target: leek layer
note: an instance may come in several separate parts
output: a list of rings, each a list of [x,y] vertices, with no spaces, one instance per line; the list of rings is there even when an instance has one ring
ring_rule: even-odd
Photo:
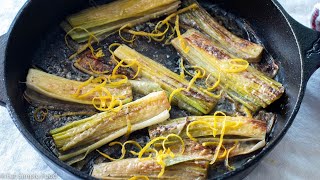
[[[157,176],[161,170],[161,166],[153,159],[143,159],[134,158],[130,159],[127,159],[94,165],[92,173],[92,176],[101,179],[128,179],[134,176],[146,176],[150,179],[159,179]],[[193,161],[186,162],[182,161],[182,163],[177,163],[176,162],[174,157],[171,161],[175,161],[172,165],[166,167],[164,174],[159,178],[162,179],[193,180],[195,179],[202,180],[206,179],[208,166],[208,162],[204,161],[199,161],[195,162]]]
[[[81,29],[77,29],[69,33],[72,39],[78,42],[83,42],[89,39],[90,34],[82,30],[80,30],[85,29],[100,39],[107,37],[111,33],[117,30],[124,25],[128,25],[132,26],[161,16],[165,14],[168,14],[176,11],[179,6],[180,1],[174,0],[119,0],[103,5],[87,9],[80,12],[67,17],[65,22],[62,23],[62,26],[67,33],[74,28],[81,28]]]
[[[219,24],[210,14],[199,5],[199,7],[193,11],[189,11],[185,13],[180,16],[181,18],[182,24],[195,28],[208,35],[218,44],[232,54],[233,56],[247,60],[250,62],[256,62],[260,61],[263,48],[261,45],[253,43],[247,40],[240,38],[236,36],[230,32],[224,27]],[[194,0],[186,0],[182,2],[187,6],[197,2]]]
[[[232,98],[241,103],[251,110],[256,111],[262,107],[266,107],[276,100],[280,98],[284,91],[284,87],[278,82],[266,76],[262,73],[250,66],[240,72],[227,72],[225,71],[231,64],[232,57],[228,56],[220,47],[215,46],[211,39],[210,39],[198,31],[193,29],[191,29],[182,35],[182,36],[188,47],[190,49],[188,53],[185,53],[178,38],[171,41],[173,45],[180,53],[186,59],[193,65],[202,67],[216,80],[220,78],[220,84],[224,91],[228,93]]]
[[[170,107],[166,94],[163,90],[158,92],[155,92],[133,102],[126,104],[118,112],[111,111],[103,112],[92,116],[88,118],[69,123],[59,128],[54,129],[50,131],[56,145],[62,154],[58,157],[64,161],[71,159],[68,163],[71,164],[84,158],[88,152],[90,152],[115,139],[131,131],[135,131],[166,120],[169,116],[168,110]],[[131,128],[127,127],[128,123],[131,124]]]
[[[74,95],[78,89],[83,83],[83,82],[66,79],[61,77],[46,73],[39,70],[34,69],[30,69],[28,73],[27,78],[26,84],[28,88],[46,96],[52,98],[65,101],[83,104],[92,104],[92,99],[99,96],[98,92],[92,94],[88,96],[81,98]],[[106,87],[111,94],[112,95],[119,98],[122,102],[124,104],[132,101],[132,92],[131,87],[129,83],[114,87],[106,85]],[[80,95],[87,93],[99,84],[91,83],[90,84],[82,88]]]
[[[179,88],[187,88],[189,84],[188,81],[177,74],[171,71],[162,65],[141,54],[125,45],[120,45],[114,52],[115,56],[123,61],[128,64],[134,62],[132,61],[137,61],[141,67],[141,75],[146,78],[159,84],[161,88],[165,90],[170,94],[175,90]],[[176,93],[174,97],[179,107],[187,110],[195,114],[208,114],[213,108],[216,104],[217,100],[201,89],[193,84],[189,91],[185,90]]]

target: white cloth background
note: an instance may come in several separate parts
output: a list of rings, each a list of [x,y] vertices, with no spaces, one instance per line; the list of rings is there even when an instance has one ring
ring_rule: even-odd
[[[262,180],[273,179],[286,179],[290,180],[301,179],[320,179],[320,173],[319,169],[320,165],[320,117],[319,113],[320,109],[320,69],[311,78],[307,86],[306,93],[299,112],[292,126],[286,135],[276,148],[272,151],[246,179],[247,180],[264,179]],[[25,177],[36,179],[60,179],[43,161],[32,147],[26,141],[14,125],[7,111],[4,107],[0,107],[0,179],[9,178],[29,179]],[[309,26],[309,19],[312,8],[315,3],[320,1],[314,0],[278,0],[293,17],[304,25]],[[14,17],[25,1],[26,0],[0,0],[0,35],[6,33]]]

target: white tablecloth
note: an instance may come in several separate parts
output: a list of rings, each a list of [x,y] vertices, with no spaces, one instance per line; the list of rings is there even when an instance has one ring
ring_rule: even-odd
[[[311,78],[307,86],[305,97],[302,103],[301,108],[292,126],[286,135],[280,143],[261,163],[246,179],[248,180],[261,179],[286,179],[290,180],[297,179],[320,179],[320,114],[318,114],[320,110],[320,69]],[[1,119],[0,128],[0,179],[60,179],[43,161],[32,147],[26,141],[22,136],[13,123],[7,111],[4,107],[0,107],[0,115]],[[279,0],[280,2],[291,15],[300,22],[308,27],[309,24],[309,14],[314,4],[320,1],[314,0]],[[5,33],[14,17],[17,12],[26,0],[0,0],[0,35]]]

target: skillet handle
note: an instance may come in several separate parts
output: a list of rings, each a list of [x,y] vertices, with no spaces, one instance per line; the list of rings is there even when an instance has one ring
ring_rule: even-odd
[[[7,34],[3,34],[5,35],[0,36],[0,106],[5,106],[7,99],[5,84],[4,76],[4,72],[5,50],[7,42]]]
[[[286,12],[285,15],[293,30],[296,37],[298,46],[300,47],[301,57],[303,61],[303,78],[304,82],[307,82],[311,76],[320,66],[320,32],[312,30],[312,29],[306,27],[298,22],[289,15]]]

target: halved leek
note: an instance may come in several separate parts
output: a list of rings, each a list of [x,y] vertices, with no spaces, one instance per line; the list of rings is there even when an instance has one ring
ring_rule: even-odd
[[[222,143],[223,148],[227,150],[234,146],[233,150],[230,152],[229,157],[237,156],[250,153],[259,149],[265,146],[265,141],[267,125],[265,121],[256,120],[248,117],[212,116],[191,116],[189,117],[179,118],[171,120],[149,127],[149,131],[150,139],[154,139],[160,136],[166,136],[169,134],[176,134],[183,138],[185,145],[185,150],[183,154],[184,158],[208,160],[212,160],[220,140],[220,133],[224,122],[225,125],[224,137]],[[175,146],[180,141],[166,141],[166,147],[171,149],[173,151],[178,151],[179,147]],[[223,151],[219,150],[218,160],[224,160],[226,156],[222,156]],[[196,139],[196,141],[189,139],[189,135]],[[157,144],[154,146],[162,148],[162,144]],[[194,123],[193,127],[188,126],[192,123]]]
[[[28,88],[46,96],[52,98],[65,101],[78,103],[83,104],[88,104],[92,105],[93,104],[92,100],[95,96],[99,96],[97,92],[85,97],[75,96],[76,92],[81,85],[83,85],[83,82],[71,80],[50,74],[44,72],[39,70],[33,69],[29,69],[26,84]],[[115,86],[111,86],[105,85],[105,87],[113,96],[118,97],[122,102],[124,104],[132,101],[132,92],[131,85],[128,83],[113,87]],[[80,95],[84,94],[95,88],[98,84],[94,83],[90,83],[81,89]]]
[[[70,35],[72,39],[78,42],[84,42],[88,40],[91,35],[81,29],[85,29],[100,39],[104,39],[113,32],[125,25],[133,26],[161,16],[167,14],[175,12],[178,8],[180,4],[180,0],[119,0],[107,4],[94,7],[84,10],[80,12],[67,17],[65,21],[61,25],[64,29]],[[78,28],[70,32],[73,28]]]
[[[199,5],[199,8],[192,11],[189,11],[185,13],[180,15],[181,23],[191,27],[196,28],[202,32],[210,36],[215,42],[217,44],[225,49],[231,53],[235,57],[241,58],[249,61],[250,62],[258,62],[260,61],[263,48],[262,46],[236,36],[230,32],[224,27],[219,24],[210,14]],[[190,4],[197,3],[196,0],[185,0],[183,2],[184,6],[189,6]]]
[[[162,65],[143,55],[125,45],[121,45],[114,51],[114,55],[128,64],[134,61],[137,61],[141,67],[141,75],[146,78],[157,83],[165,90],[170,94],[175,90],[182,88],[187,88],[189,84],[188,81],[177,74],[171,71]],[[195,114],[208,114],[213,108],[216,104],[217,100],[211,96],[209,92],[204,91],[195,85],[192,85],[189,91],[187,90],[183,90],[175,94],[174,97],[179,107],[187,110]]]
[[[62,154],[59,155],[59,158],[64,161],[68,161],[69,165],[83,159],[90,152],[115,139],[125,134],[130,130],[127,126],[129,120],[131,127],[131,131],[135,131],[165,121],[169,116],[168,110],[170,107],[166,94],[163,90],[158,92],[155,92],[133,102],[126,104],[118,112],[111,111],[103,112],[92,116],[88,118],[69,123],[59,128],[54,129],[50,131],[56,146]]]
[[[161,166],[153,159],[144,159],[133,158],[129,159],[125,159],[117,161],[106,163],[97,164],[93,166],[92,176],[101,179],[128,179],[134,176],[146,176],[150,179],[159,179],[158,175],[161,170]],[[184,159],[181,163],[175,163],[181,161],[175,161],[175,158],[173,158],[169,161],[174,162],[174,163],[167,167],[164,173],[160,178],[161,179],[193,180],[195,179],[199,180],[203,180],[207,178],[208,161],[187,161],[186,163]]]
[[[203,67],[207,72],[209,74],[216,79],[220,79],[220,85],[230,96],[244,105],[252,111],[256,111],[262,107],[265,108],[276,100],[280,98],[284,92],[284,88],[282,84],[266,76],[257,70],[249,66],[243,66],[244,68],[236,72],[229,71],[231,67],[242,67],[241,63],[234,65],[234,61],[239,59],[234,59],[226,54],[222,49],[214,45],[210,39],[198,31],[193,29],[191,29],[182,35],[182,36],[190,50],[186,54],[183,50],[178,38],[171,41],[173,45],[180,53],[186,59],[193,65]]]
[[[89,50],[89,53],[85,52],[82,54],[80,56],[74,63],[74,67],[83,72],[90,75],[97,77],[103,75],[110,75],[112,72],[115,65],[108,65],[103,63],[102,60],[93,58]],[[161,91],[162,89],[159,84],[156,83],[152,81],[150,81],[146,79],[141,79],[137,80],[128,80],[131,85],[132,89],[133,92],[144,95],[148,95],[150,93],[158,91]],[[122,74],[132,78],[135,74],[131,69],[127,68],[119,67],[117,74]]]
[[[189,129],[189,133],[195,138],[202,137],[212,137],[213,131],[207,126],[209,125],[214,126],[216,123],[216,135],[219,135],[222,125],[222,123],[225,119],[226,127],[224,135],[227,136],[235,136],[248,138],[252,138],[255,140],[265,140],[267,126],[265,121],[256,120],[252,118],[240,116],[236,117],[226,116],[213,116],[207,115],[209,116],[191,116],[170,120],[160,124],[150,127],[149,128],[149,134],[152,139],[159,136],[165,136],[172,133],[180,135],[183,138],[188,138],[186,131],[187,125],[191,123],[197,121],[206,122],[208,125],[207,125],[204,123],[195,124],[192,128]]]

